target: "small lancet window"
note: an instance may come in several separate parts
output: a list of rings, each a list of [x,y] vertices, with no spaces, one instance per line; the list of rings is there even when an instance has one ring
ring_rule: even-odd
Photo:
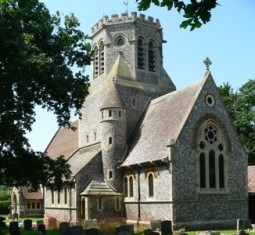
[[[151,172],[148,176],[148,189],[149,197],[154,197],[154,178],[152,173]]]
[[[128,177],[125,177],[124,180],[124,193],[125,197],[128,197]]]
[[[144,50],[144,44],[142,38],[138,38],[137,47],[137,63],[138,63],[137,65],[138,69],[143,69],[144,71],[144,59],[145,55]]]
[[[133,189],[133,178],[132,175],[129,179],[129,197],[133,197],[134,196]]]
[[[148,48],[148,65],[149,71],[155,72],[155,47],[153,41],[149,41]]]

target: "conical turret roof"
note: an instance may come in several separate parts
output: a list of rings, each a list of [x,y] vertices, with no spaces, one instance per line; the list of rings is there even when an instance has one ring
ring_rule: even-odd
[[[100,110],[106,109],[109,108],[125,108],[125,107],[120,98],[115,84],[113,82],[112,85],[110,89],[109,88],[109,92],[104,101],[102,105]]]

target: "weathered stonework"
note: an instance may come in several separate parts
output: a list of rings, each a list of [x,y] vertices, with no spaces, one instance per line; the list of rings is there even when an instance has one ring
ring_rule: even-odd
[[[93,65],[94,69],[89,95],[86,99],[82,109],[82,118],[78,123],[77,132],[78,149],[66,157],[73,171],[72,180],[67,183],[68,190],[67,201],[63,205],[63,190],[60,202],[56,201],[52,204],[52,193],[47,189],[45,193],[45,214],[56,218],[60,221],[81,221],[95,219],[100,220],[110,217],[125,217],[129,221],[144,223],[154,220],[171,220],[174,229],[185,227],[189,229],[210,229],[218,227],[234,225],[237,218],[246,220],[248,216],[247,207],[247,157],[218,93],[217,88],[208,70],[202,80],[181,90],[175,90],[175,86],[162,66],[162,45],[163,41],[162,29],[158,20],[133,13],[128,15],[105,17],[92,28],[92,42],[95,53]],[[222,145],[216,145],[220,140]],[[208,131],[207,125],[212,126]],[[57,134],[54,138],[60,138]]]

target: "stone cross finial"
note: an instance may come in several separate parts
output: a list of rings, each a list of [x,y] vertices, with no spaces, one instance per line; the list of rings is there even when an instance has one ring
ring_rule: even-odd
[[[206,66],[206,69],[209,73],[210,69],[211,68],[209,68],[212,63],[208,57],[203,61]]]

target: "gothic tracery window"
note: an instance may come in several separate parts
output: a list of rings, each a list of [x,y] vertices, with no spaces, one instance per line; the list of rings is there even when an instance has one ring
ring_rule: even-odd
[[[222,131],[215,123],[208,122],[202,126],[198,134],[198,140],[199,138],[197,149],[198,147],[198,154],[199,176],[199,188],[204,192],[208,192],[218,190],[226,189],[226,185],[227,181],[226,178],[227,166],[227,161],[226,144],[224,135]]]

